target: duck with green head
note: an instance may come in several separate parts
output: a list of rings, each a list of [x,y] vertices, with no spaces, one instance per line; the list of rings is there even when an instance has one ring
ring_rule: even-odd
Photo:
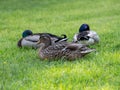
[[[90,30],[90,28],[88,24],[82,24],[79,29],[79,33],[76,33],[73,38],[73,42],[79,43],[83,44],[90,45],[98,43],[100,39],[99,38],[98,34],[94,31]]]
[[[39,44],[38,46],[37,43],[39,39],[41,36],[42,35],[46,35],[50,36],[51,40],[52,40],[52,44],[57,43],[55,42],[67,41],[67,36],[63,34],[62,36],[64,37],[62,37],[49,33],[36,33],[32,34],[34,33],[30,30],[25,30],[22,34],[22,38],[18,41],[17,45],[19,46],[17,47],[26,47],[39,48]]]
[[[74,60],[78,58],[80,58],[86,55],[87,54],[92,52],[96,50],[95,49],[91,49],[86,46],[86,45],[75,43],[65,42],[67,41],[58,42],[54,44],[52,44],[52,40],[51,40],[50,36],[46,35],[42,35],[39,40],[37,44],[40,46],[39,51],[39,57],[42,59],[54,60],[55,59],[64,59],[62,58],[69,60]]]

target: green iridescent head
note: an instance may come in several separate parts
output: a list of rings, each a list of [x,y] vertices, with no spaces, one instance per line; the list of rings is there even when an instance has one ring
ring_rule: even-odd
[[[23,38],[33,34],[31,30],[25,30],[22,34],[22,36]]]

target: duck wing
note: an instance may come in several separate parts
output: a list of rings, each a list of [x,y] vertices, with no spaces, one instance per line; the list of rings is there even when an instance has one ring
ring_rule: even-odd
[[[46,49],[53,50],[61,50],[66,47],[67,44],[68,46],[68,42],[64,41],[60,42],[58,42],[54,44],[53,44]]]
[[[70,44],[69,44],[62,50],[67,49],[68,49],[72,51],[78,50],[84,47],[86,47],[86,45],[82,44],[72,43]]]
[[[58,42],[49,46],[43,50],[41,50],[41,52],[39,54],[40,57],[44,59],[51,59],[60,58],[66,54],[60,50],[64,49],[62,48],[66,48],[65,47],[67,44],[67,42]]]
[[[82,32],[77,35],[77,39],[78,41],[83,40],[89,40],[89,35],[88,37],[89,32],[88,31],[84,31]]]
[[[88,49],[87,45],[81,44],[71,43],[73,44],[70,44],[66,46],[64,46],[66,47],[62,49],[62,51],[66,51],[67,50],[72,51],[76,51],[81,53],[82,54],[86,54],[97,50],[89,48]]]
[[[34,36],[37,35],[37,36],[46,35],[50,36],[51,39],[53,43],[59,42],[66,41],[68,40],[67,36],[64,34],[63,34],[60,36],[55,35],[50,33],[37,33],[33,34]]]
[[[60,36],[55,35],[50,33],[40,33],[43,34],[49,35],[52,41],[52,42],[57,43],[55,42],[67,41],[68,39],[66,35],[64,34],[63,34]]]

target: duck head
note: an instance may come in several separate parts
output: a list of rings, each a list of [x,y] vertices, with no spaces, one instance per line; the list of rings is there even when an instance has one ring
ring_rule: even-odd
[[[88,31],[90,31],[90,28],[88,24],[82,24],[79,29],[79,32]]]
[[[23,30],[22,36],[23,38],[33,34],[34,33],[30,30],[25,30],[24,32]]]
[[[38,45],[43,48],[45,48],[52,44],[52,42],[50,38],[50,36],[46,35],[41,35],[38,42],[37,41],[37,45]]]

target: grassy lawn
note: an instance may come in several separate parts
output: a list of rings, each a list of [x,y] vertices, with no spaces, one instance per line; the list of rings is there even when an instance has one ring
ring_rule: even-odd
[[[120,90],[120,32],[119,28],[120,24],[120,0],[0,0],[0,90]],[[37,50],[29,49],[24,49],[26,48],[21,49],[17,47],[17,41],[21,38],[21,34],[25,29],[29,29],[35,32],[47,32],[52,33],[58,35],[65,34],[69,37],[69,41],[72,41],[73,35],[77,32],[79,28],[82,23],[88,23],[92,29],[98,33],[100,37],[100,43],[92,47],[96,48],[97,52],[92,53],[88,55],[81,59],[70,62],[71,61],[64,61],[60,60],[56,61],[43,61],[39,59]]]

